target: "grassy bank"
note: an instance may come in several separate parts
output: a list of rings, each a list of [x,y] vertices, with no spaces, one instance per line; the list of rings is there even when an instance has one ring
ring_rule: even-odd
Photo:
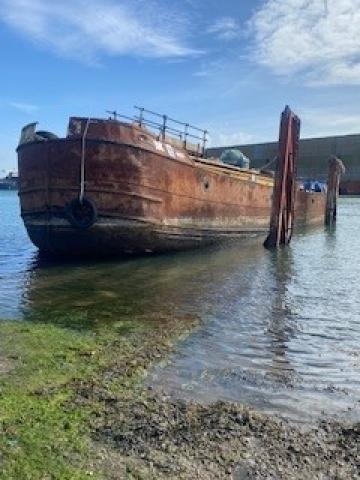
[[[91,419],[100,416],[107,402],[99,395],[93,395],[91,402],[78,401],[80,385],[85,386],[91,392],[106,391],[106,396],[116,395],[126,398],[138,385],[146,368],[153,360],[166,353],[171,346],[171,339],[190,327],[191,321],[179,323],[167,319],[157,324],[140,319],[136,321],[124,321],[113,324],[110,329],[103,327],[97,331],[67,328],[50,324],[36,323],[0,322],[0,474],[2,479],[67,479],[102,478],[101,474],[90,468],[92,456]]]

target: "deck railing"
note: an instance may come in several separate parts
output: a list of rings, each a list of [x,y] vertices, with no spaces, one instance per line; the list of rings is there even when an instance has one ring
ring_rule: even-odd
[[[132,117],[120,114],[116,111],[105,111],[112,116],[114,120],[123,119],[138,123],[140,127],[145,126],[150,128],[158,133],[159,138],[165,140],[167,134],[178,137],[183,144],[184,148],[193,152],[190,141],[191,139],[199,141],[197,144],[197,151],[198,155],[205,156],[206,146],[208,139],[208,131],[178,120],[172,118],[167,115],[148,110],[143,107],[134,106],[138,113],[139,114]],[[177,126],[183,127],[181,131]],[[161,118],[161,122],[155,120]]]

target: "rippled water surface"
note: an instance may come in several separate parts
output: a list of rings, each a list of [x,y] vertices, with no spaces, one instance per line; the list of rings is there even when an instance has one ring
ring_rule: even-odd
[[[117,261],[62,264],[42,262],[28,239],[19,216],[17,192],[0,192],[0,318],[32,321],[65,322],[68,315],[71,326],[100,327],[121,317],[141,314],[153,316],[194,314],[199,316],[202,325],[187,339],[181,342],[166,367],[157,368],[149,379],[154,385],[176,395],[209,401],[223,399],[245,402],[270,412],[277,412],[295,419],[305,419],[326,414],[360,418],[360,198],[341,198],[337,230],[327,231],[321,228],[297,235],[290,248],[274,253],[266,251],[259,242],[253,241],[219,249]]]

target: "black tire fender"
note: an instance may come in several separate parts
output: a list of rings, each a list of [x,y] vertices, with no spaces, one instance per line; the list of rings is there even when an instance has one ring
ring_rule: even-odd
[[[87,198],[83,198],[82,202],[78,198],[71,200],[67,205],[65,209],[66,216],[72,226],[78,229],[84,230],[89,228],[96,222],[97,218],[97,211],[95,203],[91,199]]]

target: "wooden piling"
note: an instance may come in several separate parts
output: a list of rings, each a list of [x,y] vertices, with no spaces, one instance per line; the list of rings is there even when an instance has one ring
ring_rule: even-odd
[[[345,171],[345,167],[343,163],[340,159],[335,156],[331,156],[328,162],[328,169],[327,192],[327,197],[325,215],[325,224],[330,226],[336,221],[337,211],[337,201],[339,194],[339,187],[341,176]]]
[[[287,105],[282,114],[281,119],[279,138],[279,151],[276,168],[271,217],[269,234],[264,244],[265,248],[275,248],[289,243],[293,234],[296,187],[296,170],[299,146],[300,128],[300,120]]]

